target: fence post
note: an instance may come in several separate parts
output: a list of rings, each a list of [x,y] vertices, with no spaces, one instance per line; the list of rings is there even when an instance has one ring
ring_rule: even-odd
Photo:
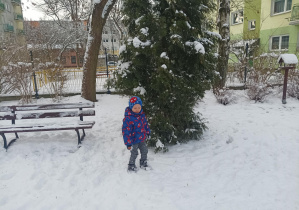
[[[105,51],[106,63],[107,77],[108,82],[107,80],[107,94],[110,94],[111,92],[109,88],[109,77],[108,66],[108,62],[107,51],[105,47]]]
[[[247,69],[248,57],[248,49],[249,47],[247,42],[246,44],[245,51],[246,61],[245,65],[244,78],[244,82],[246,86]]]
[[[33,72],[34,81],[35,93],[35,98],[38,99],[39,99],[38,91],[36,81],[36,77],[34,68],[33,55],[31,50],[30,53],[31,60]]]

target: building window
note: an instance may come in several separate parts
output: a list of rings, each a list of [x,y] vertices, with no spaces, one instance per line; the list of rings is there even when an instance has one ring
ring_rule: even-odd
[[[76,64],[76,56],[71,56],[71,62],[72,64]]]
[[[271,50],[288,50],[289,44],[289,35],[283,35],[281,36],[275,36],[271,38]]]
[[[103,42],[108,42],[108,39],[103,39]]]
[[[250,20],[252,21],[248,21],[248,26],[249,30],[255,30],[256,26],[256,20]]]
[[[111,42],[116,42],[116,39],[111,39]]]
[[[276,14],[281,13],[288,11],[292,10],[291,9],[292,4],[292,0],[272,0],[272,14]]]
[[[243,10],[238,10],[240,11],[236,11],[231,13],[232,21],[231,20],[232,24],[233,25],[243,23]]]

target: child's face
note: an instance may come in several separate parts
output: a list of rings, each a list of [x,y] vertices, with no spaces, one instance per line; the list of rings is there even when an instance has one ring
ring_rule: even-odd
[[[141,110],[141,105],[139,104],[135,104],[132,109],[133,112],[135,113],[139,113]]]

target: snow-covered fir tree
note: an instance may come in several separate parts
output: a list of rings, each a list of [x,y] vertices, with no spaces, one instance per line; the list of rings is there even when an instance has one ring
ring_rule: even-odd
[[[144,108],[148,116],[152,133],[152,137],[149,142],[150,146],[155,146],[159,149],[166,149],[166,145],[171,144],[175,144],[195,139],[199,139],[203,131],[206,127],[198,113],[194,113],[193,109],[197,101],[204,96],[204,90],[209,89],[213,78],[213,73],[215,69],[215,55],[214,51],[215,47],[214,43],[215,37],[213,33],[208,31],[211,27],[211,23],[208,15],[214,7],[213,2],[206,0],[157,0],[153,1],[145,0],[126,0],[124,3],[124,13],[126,16],[125,22],[130,36],[125,45],[121,47],[121,56],[122,60],[121,69],[116,83],[118,88],[128,94],[134,95],[139,95],[143,100],[145,105]]]

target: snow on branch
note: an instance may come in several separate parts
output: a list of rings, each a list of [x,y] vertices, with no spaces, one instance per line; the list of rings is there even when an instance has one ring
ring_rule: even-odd
[[[141,39],[140,41],[138,37],[135,37],[133,40],[133,45],[135,48],[139,48],[141,45],[141,47],[145,47],[151,45],[151,41],[149,40],[145,41],[147,42],[142,42]]]
[[[221,35],[219,33],[208,31],[203,32],[213,37],[215,37],[219,39],[222,39]]]
[[[141,27],[140,32],[146,36],[148,36],[148,34],[149,28],[147,27],[143,28],[142,29]]]
[[[169,57],[168,57],[166,52],[162,52],[160,56],[162,58],[168,59],[169,61]]]
[[[140,24],[141,19],[145,16],[142,16],[140,17],[135,20],[135,24],[137,25],[141,25]]]
[[[184,44],[187,46],[193,47],[196,51],[198,53],[200,53],[205,54],[205,50],[204,47],[200,42],[196,41],[192,42],[188,41]]]
[[[139,86],[138,87],[133,89],[134,92],[140,92],[141,95],[143,95],[147,92],[146,91],[143,87]]]

